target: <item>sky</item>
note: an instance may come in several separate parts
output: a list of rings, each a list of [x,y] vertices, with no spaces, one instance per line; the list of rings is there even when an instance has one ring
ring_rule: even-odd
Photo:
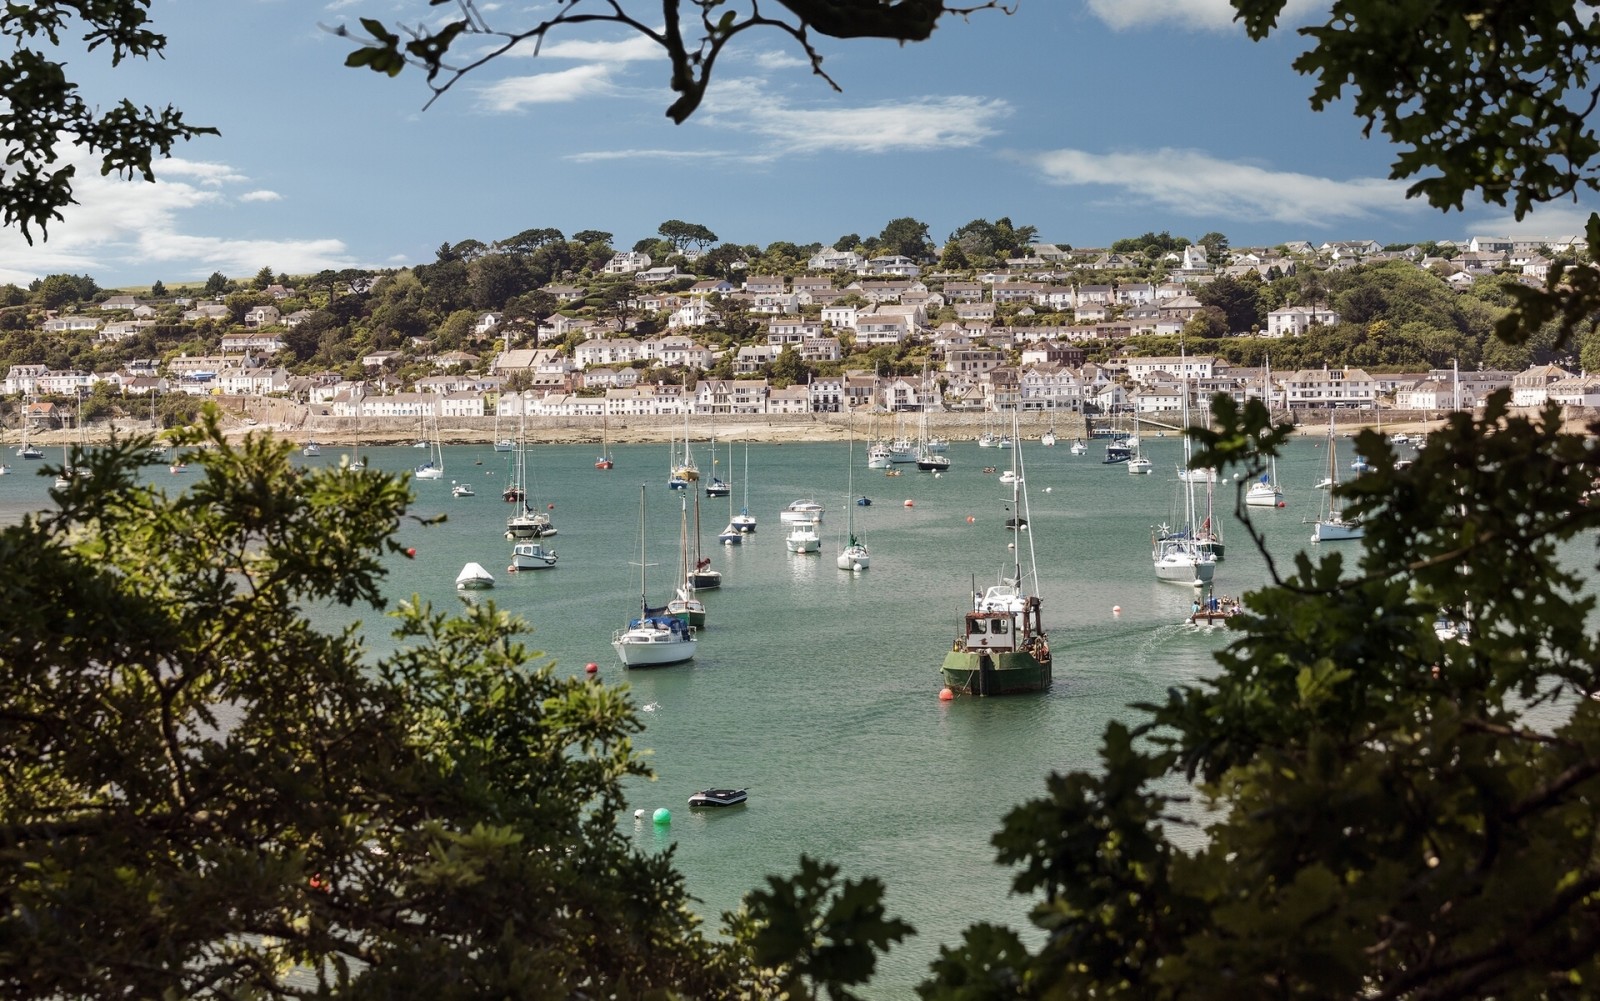
[[[670,123],[667,64],[648,40],[612,26],[578,26],[483,65],[434,102],[416,70],[392,78],[342,65],[353,44],[328,29],[366,17],[413,23],[456,12],[421,0],[149,0],[153,27],[169,37],[165,58],[110,67],[102,54],[68,51],[68,71],[90,102],[106,109],[121,99],[182,109],[188,121],[222,130],[182,145],[156,165],[157,183],[101,177],[95,161],[82,157],[75,184],[78,202],[31,247],[13,229],[0,233],[0,281],[23,284],[50,273],[89,274],[104,288],[201,283],[213,272],[246,279],[266,267],[293,275],[342,268],[394,268],[431,262],[439,245],[473,238],[488,244],[531,228],[607,231],[626,250],[670,219],[707,226],[723,243],[829,245],[845,234],[874,235],[901,216],[925,222],[936,245],[968,221],[1006,217],[1053,243],[1084,248],[1161,230],[1193,240],[1220,231],[1234,247],[1300,240],[1459,241],[1478,235],[1553,237],[1579,232],[1592,205],[1549,205],[1519,224],[1495,205],[1446,214],[1404,197],[1405,183],[1386,179],[1398,149],[1363,133],[1347,102],[1313,113],[1310,80],[1290,68],[1305,43],[1289,30],[1254,44],[1233,21],[1227,0],[1018,0],[1015,13],[948,19],[922,44],[814,38],[840,93],[813,75],[792,39],[774,30],[745,33],[719,58],[703,107],[682,126]],[[478,7],[491,28],[523,29],[554,9],[554,3],[482,0]],[[625,0],[644,19],[660,4]]]

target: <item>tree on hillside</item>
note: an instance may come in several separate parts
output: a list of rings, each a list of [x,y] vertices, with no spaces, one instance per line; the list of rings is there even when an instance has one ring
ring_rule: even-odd
[[[660,224],[658,231],[661,237],[669,242],[677,253],[681,253],[692,246],[704,249],[717,242],[718,238],[712,231],[703,225],[687,223],[679,220],[668,220]]]
[[[258,290],[264,290],[275,281],[273,269],[269,266],[263,266],[254,277],[251,283],[251,288]]]
[[[1222,312],[1227,331],[1233,333],[1246,333],[1265,325],[1265,316],[1260,304],[1261,281],[1252,273],[1245,280],[1226,275],[1218,276],[1215,280],[1200,286],[1194,292],[1195,298],[1204,305],[1216,307]]]
[[[886,253],[904,256],[914,261],[920,262],[933,257],[934,247],[929,236],[929,226],[910,217],[901,217],[888,222],[878,240],[879,247]]]
[[[209,296],[213,296],[225,293],[233,287],[234,283],[220,272],[213,272],[209,277],[204,287],[204,293]]]

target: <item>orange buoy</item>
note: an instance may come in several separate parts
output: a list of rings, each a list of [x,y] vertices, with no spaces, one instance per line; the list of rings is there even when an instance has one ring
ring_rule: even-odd
[[[949,687],[945,687],[940,690],[938,698],[942,701],[951,701],[955,697],[953,692]]]
[[[970,515],[966,517],[966,521],[969,525],[975,523],[975,517]]]

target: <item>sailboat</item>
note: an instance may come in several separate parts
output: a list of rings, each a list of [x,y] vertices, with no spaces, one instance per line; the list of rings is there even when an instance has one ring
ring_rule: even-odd
[[[672,489],[686,489],[699,480],[699,472],[692,455],[689,438],[688,409],[685,409],[684,441],[681,457],[674,447],[671,459],[668,486]]]
[[[639,563],[641,584],[640,614],[614,633],[611,645],[625,667],[652,667],[682,663],[692,659],[696,650],[697,637],[694,628],[676,618],[660,614],[660,609],[651,609],[647,603],[646,568],[650,565],[646,558],[645,505],[644,488],[641,484],[639,527],[640,553]]]
[[[534,510],[529,506],[528,493],[527,451],[525,437],[525,417],[519,420],[519,431],[514,454],[512,480],[502,492],[503,500],[517,505],[518,510],[508,517],[506,535],[508,539],[534,539],[554,536],[557,532],[548,513]]]
[[[1216,557],[1203,547],[1199,537],[1194,492],[1194,480],[1180,477],[1178,489],[1183,508],[1181,529],[1173,531],[1162,525],[1152,531],[1152,565],[1158,580],[1189,585],[1201,585],[1214,579]],[[1188,389],[1186,379],[1183,385],[1182,423],[1185,429],[1183,469],[1188,468],[1193,446],[1188,435]],[[1210,520],[1208,516],[1204,530],[1209,532]]]
[[[695,597],[692,566],[690,562],[687,509],[687,497],[680,499],[681,509],[680,548],[680,584],[676,590],[675,595],[665,606],[666,613],[690,626],[704,627],[706,623],[706,612],[704,604]]]
[[[1285,506],[1284,495],[1277,483],[1276,468],[1276,456],[1269,458],[1269,469],[1255,481],[1250,484],[1246,491],[1244,500],[1245,506],[1256,507],[1281,508]],[[1270,419],[1273,393],[1270,376],[1270,362],[1264,368],[1264,398]]]
[[[715,438],[713,434],[710,447],[711,453],[711,475],[704,488],[706,497],[722,497],[731,495],[731,486],[717,475],[717,464]]]
[[[745,455],[742,505],[739,513],[731,518],[731,525],[744,534],[750,534],[756,532],[757,522],[756,517],[750,513],[748,503],[749,467],[749,444],[747,440],[745,447]]]
[[[696,591],[718,589],[722,582],[721,572],[711,568],[711,558],[702,554],[701,545],[701,536],[700,500],[697,495],[694,511],[693,561],[688,571],[687,582]]]
[[[1129,474],[1135,475],[1150,474],[1153,469],[1153,461],[1142,455],[1141,442],[1139,433],[1138,420],[1136,415],[1133,435],[1131,439],[1132,447],[1131,454],[1127,461],[1127,470]]]
[[[493,449],[497,452],[512,452],[515,447],[515,442],[509,438],[501,437],[498,430],[500,411],[499,402],[497,398],[495,409],[494,420],[494,436]]]
[[[845,530],[846,544],[836,559],[836,564],[840,570],[856,572],[867,570],[870,565],[870,553],[867,546],[856,533],[853,523],[853,510],[856,505],[852,501],[854,497],[853,488],[853,433],[850,442],[847,469],[846,523]]]
[[[1340,500],[1337,496],[1338,478],[1338,461],[1333,414],[1330,408],[1328,434],[1326,447],[1328,463],[1326,494],[1321,518],[1314,523],[1311,542],[1356,540],[1363,538],[1364,530],[1359,521],[1343,517]]]
[[[919,432],[915,458],[918,469],[938,473],[946,471],[950,468],[950,458],[945,454],[948,442],[931,435],[927,410],[925,406],[919,418]]]
[[[614,463],[609,448],[608,431],[605,413],[602,413],[602,449],[594,464],[596,469],[603,470],[612,470]]]
[[[1047,690],[1052,682],[1053,661],[1042,619],[1042,602],[1032,534],[1018,533],[1007,549],[1010,565],[999,581],[980,593],[973,586],[971,610],[964,613],[957,634],[940,667],[942,680],[951,692],[987,696]],[[1021,445],[1016,439],[1016,417],[1013,413],[1012,492],[1009,506],[1020,520],[1029,515]],[[1027,540],[1027,571],[1022,560],[1023,538]]]
[[[438,480],[443,478],[444,468],[437,416],[433,420],[432,435],[428,437],[428,414],[423,414],[424,432],[430,451],[429,459],[414,468],[414,477],[420,480]]]
[[[741,545],[745,534],[741,529],[738,521],[738,517],[734,512],[731,490],[728,494],[730,521],[717,538],[724,546]],[[731,471],[733,449],[730,443],[729,450]],[[746,465],[748,465],[748,450],[746,450]],[[746,469],[746,478],[748,473]]]

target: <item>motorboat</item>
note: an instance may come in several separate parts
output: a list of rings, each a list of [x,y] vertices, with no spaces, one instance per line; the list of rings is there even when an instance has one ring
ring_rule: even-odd
[[[697,792],[688,798],[688,805],[692,808],[714,808],[735,806],[743,804],[748,800],[747,789],[706,789]]]
[[[1002,484],[1009,484],[1019,482],[1018,474],[1013,469],[1008,469],[1000,473],[998,481]]]
[[[824,506],[813,499],[801,499],[791,502],[780,514],[780,521],[785,524],[808,523],[814,526],[821,524],[824,519]]]
[[[466,482],[453,482],[452,491],[452,496],[456,498],[471,497],[475,497],[475,491],[471,484]]]
[[[456,577],[455,586],[461,590],[476,590],[492,588],[495,582],[495,577],[480,564],[475,562],[468,562]]]
[[[889,447],[880,441],[870,446],[867,453],[867,469],[888,469],[893,462]]]
[[[508,572],[519,572],[554,568],[559,560],[556,552],[535,541],[522,541],[514,544],[512,552],[511,562],[507,568]]]
[[[815,523],[807,521],[792,523],[791,530],[785,541],[789,552],[799,554],[810,554],[820,552],[820,540]]]

